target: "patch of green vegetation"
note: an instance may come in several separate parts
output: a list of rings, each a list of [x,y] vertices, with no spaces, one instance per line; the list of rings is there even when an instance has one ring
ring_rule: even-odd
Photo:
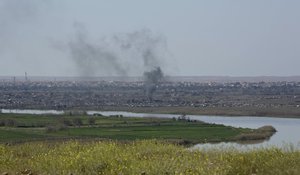
[[[31,141],[29,140],[46,139],[75,138],[85,139],[96,138],[101,138],[117,140],[155,139],[163,139],[172,140],[178,142],[196,143],[205,142],[231,141],[242,140],[247,140],[248,136],[255,139],[263,139],[268,137],[268,134],[262,135],[265,137],[256,137],[254,130],[249,129],[235,128],[222,125],[213,124],[209,124],[197,121],[192,121],[187,119],[183,120],[160,118],[131,118],[119,116],[106,117],[104,116],[70,116],[64,115],[60,116],[50,115],[40,115],[0,114],[0,120],[12,120],[15,125],[8,127],[6,126],[0,127],[0,142]]]
[[[20,114],[1,114],[0,112],[0,121],[10,120],[14,120],[15,122],[15,126],[20,127],[44,127],[51,124],[55,124],[57,123],[59,118],[61,118],[61,116],[49,115],[38,115]]]
[[[0,131],[0,141],[3,142],[14,142],[30,140],[43,138],[45,136],[40,132],[41,133],[36,132],[33,130],[25,131],[27,130],[9,129],[5,129],[1,128]]]
[[[126,140],[137,139],[147,139],[151,138],[162,139],[178,139],[191,140],[195,142],[207,141],[212,140],[225,140],[233,137],[239,134],[241,131],[240,129],[236,129],[219,125],[214,126],[197,124],[186,124],[182,124],[170,125],[146,126],[125,126],[115,127],[79,128],[72,128],[67,130],[63,130],[55,133],[55,134],[65,136],[63,135],[76,136],[99,137],[103,138],[116,139]]]

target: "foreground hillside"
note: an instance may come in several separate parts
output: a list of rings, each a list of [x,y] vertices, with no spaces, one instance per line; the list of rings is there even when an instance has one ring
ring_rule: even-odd
[[[154,140],[146,141],[136,141],[123,143],[106,141],[102,142],[95,142],[83,143],[76,141],[49,143],[44,142],[36,143],[28,143],[16,145],[0,145],[0,171],[4,174],[145,174],[222,174],[251,174],[249,175],[260,174],[264,175],[273,174],[300,174],[300,151],[294,151],[291,149],[285,151],[275,148],[252,150],[254,151],[241,152],[234,150],[218,150],[192,151],[183,147]]]

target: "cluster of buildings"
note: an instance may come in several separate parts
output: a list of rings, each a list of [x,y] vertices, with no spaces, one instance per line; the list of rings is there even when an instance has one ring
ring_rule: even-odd
[[[103,107],[183,107],[187,106],[196,108],[215,107],[257,107],[261,108],[286,106],[289,107],[299,107],[300,103],[300,82],[246,82],[220,83],[208,82],[204,83],[194,82],[163,82],[157,85],[155,90],[151,97],[147,96],[145,92],[145,84],[141,81],[126,82],[124,81],[2,81],[0,84],[0,108],[11,109],[36,108],[45,109],[59,109],[63,110],[68,109],[78,108],[99,109]]]

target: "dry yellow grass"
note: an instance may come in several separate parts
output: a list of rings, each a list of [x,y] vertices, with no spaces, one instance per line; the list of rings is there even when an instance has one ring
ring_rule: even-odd
[[[283,150],[275,148],[254,150],[243,152],[228,149],[220,150],[192,151],[183,147],[154,140],[145,140],[126,143],[112,142],[109,141],[84,143],[76,141],[72,141],[61,143],[28,143],[10,146],[4,145],[0,145],[0,172],[11,174],[81,174],[210,174],[226,174],[230,175],[235,174],[251,174],[249,175],[260,174],[264,175],[273,174],[300,174],[300,152],[291,149],[287,150]]]

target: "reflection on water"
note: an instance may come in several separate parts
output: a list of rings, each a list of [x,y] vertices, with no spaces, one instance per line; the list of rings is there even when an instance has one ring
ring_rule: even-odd
[[[293,145],[298,148],[300,148],[300,119],[284,118],[260,117],[238,117],[216,116],[207,116],[187,115],[190,119],[203,121],[209,123],[223,124],[229,126],[237,127],[250,128],[254,129],[266,125],[271,125],[276,128],[277,132],[268,140],[248,142],[232,143],[221,143],[213,144],[209,143],[205,144],[199,144],[193,147],[197,149],[201,148],[202,149],[214,147],[234,147],[240,149],[248,149],[260,147],[269,147],[273,146],[280,147],[285,147],[288,145]],[[111,115],[122,115],[125,117],[146,117],[169,118],[178,117],[181,115],[165,114],[156,114],[136,113],[117,111],[87,111],[87,114],[91,115],[96,114],[100,114],[108,116]],[[36,114],[55,114],[59,115],[64,113],[64,111],[48,110],[21,110],[13,109],[15,110],[1,109],[2,113],[13,113]]]
[[[21,114],[52,114],[57,115],[64,114],[64,111],[52,110],[38,110],[22,109],[1,109],[0,112],[2,113],[6,113]]]

